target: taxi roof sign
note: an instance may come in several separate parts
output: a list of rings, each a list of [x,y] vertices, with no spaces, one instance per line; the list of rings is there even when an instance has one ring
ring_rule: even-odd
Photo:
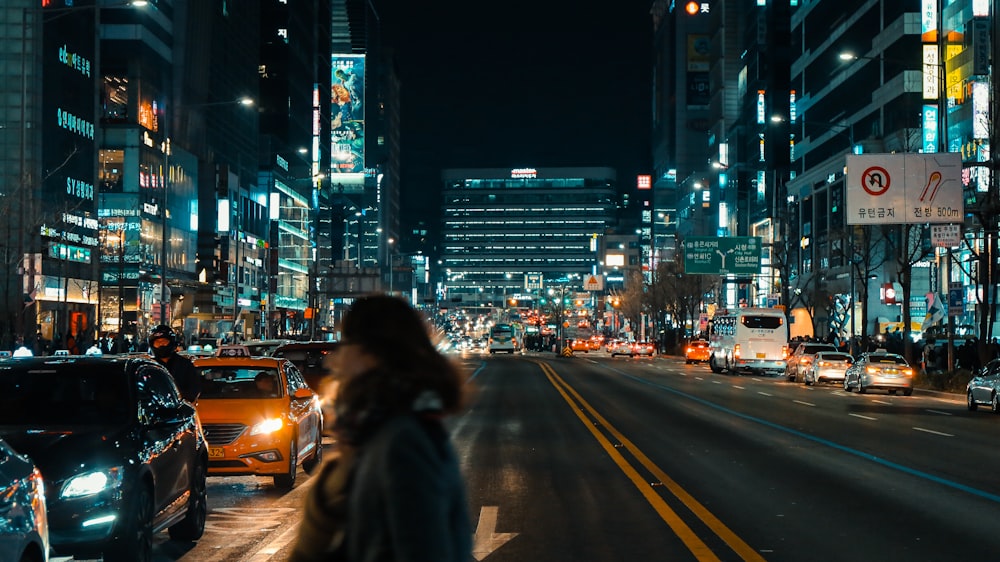
[[[223,345],[218,348],[216,352],[216,357],[251,357],[252,355],[248,347],[243,345]]]

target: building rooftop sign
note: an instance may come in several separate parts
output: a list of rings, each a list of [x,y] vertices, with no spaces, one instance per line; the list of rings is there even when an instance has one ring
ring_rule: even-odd
[[[511,178],[514,179],[537,178],[537,170],[533,168],[516,168],[511,170]]]

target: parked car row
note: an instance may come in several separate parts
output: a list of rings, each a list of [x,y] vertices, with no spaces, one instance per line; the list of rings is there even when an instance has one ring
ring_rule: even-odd
[[[789,381],[802,381],[806,386],[822,383],[840,383],[846,392],[856,391],[861,395],[871,390],[886,390],[890,395],[899,392],[907,396],[912,395],[916,371],[903,356],[881,350],[863,353],[856,358],[847,353],[838,350],[832,344],[804,343],[796,347],[789,360],[789,368],[794,373],[787,375]]]
[[[280,489],[294,486],[299,466],[312,473],[322,462],[323,409],[303,370],[307,368],[318,386],[324,378],[323,356],[332,349],[331,342],[310,346],[297,341],[274,348],[288,357],[255,357],[246,346],[221,346],[212,357],[192,356],[203,389],[195,405],[184,400],[168,371],[146,354],[0,358],[0,513],[6,525],[0,527],[0,561],[46,561],[51,551],[60,556],[101,557],[107,562],[152,560],[153,535],[167,529],[172,540],[195,541],[203,535],[207,513],[207,476],[268,475]]]
[[[856,391],[862,394],[872,390],[884,390],[891,394],[901,393],[907,396],[912,395],[916,370],[900,355],[881,350],[863,353],[856,358],[829,343],[805,342],[797,345],[787,360],[786,376],[788,381],[802,382],[807,386],[822,383],[841,384],[846,392]],[[997,391],[987,390],[985,382],[982,387],[970,388],[968,393],[970,410],[982,404],[998,403],[994,407],[1000,411],[1000,399]],[[685,348],[685,363],[708,361],[711,353],[709,341],[693,340]],[[990,379],[996,381],[996,386],[1000,388],[1000,365]]]

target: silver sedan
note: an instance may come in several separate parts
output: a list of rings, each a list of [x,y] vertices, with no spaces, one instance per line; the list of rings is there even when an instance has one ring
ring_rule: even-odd
[[[980,369],[967,385],[967,406],[970,411],[976,411],[979,405],[989,405],[994,413],[1000,413],[1000,387],[1000,360],[993,360]]]
[[[860,395],[871,389],[883,389],[894,395],[901,390],[905,396],[911,395],[913,390],[914,369],[909,365],[904,357],[896,354],[879,351],[862,354],[854,364],[846,370],[843,384],[844,390],[849,392],[856,388]]]
[[[842,352],[823,351],[816,354],[812,361],[810,368],[803,373],[803,380],[806,385],[823,382],[841,382],[845,379],[846,370],[853,364],[854,360],[850,354]]]

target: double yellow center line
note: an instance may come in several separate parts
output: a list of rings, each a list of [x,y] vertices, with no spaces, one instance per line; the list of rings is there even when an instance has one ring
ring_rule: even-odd
[[[764,558],[748,545],[655,464],[639,449],[605,419],[546,363],[536,362],[553,385],[606,452],[632,482],[654,509],[699,561],[719,561],[720,559],[651,486],[598,427],[602,427],[624,447],[640,465],[662,483],[671,494],[681,502],[709,529],[745,561],[764,562]]]

